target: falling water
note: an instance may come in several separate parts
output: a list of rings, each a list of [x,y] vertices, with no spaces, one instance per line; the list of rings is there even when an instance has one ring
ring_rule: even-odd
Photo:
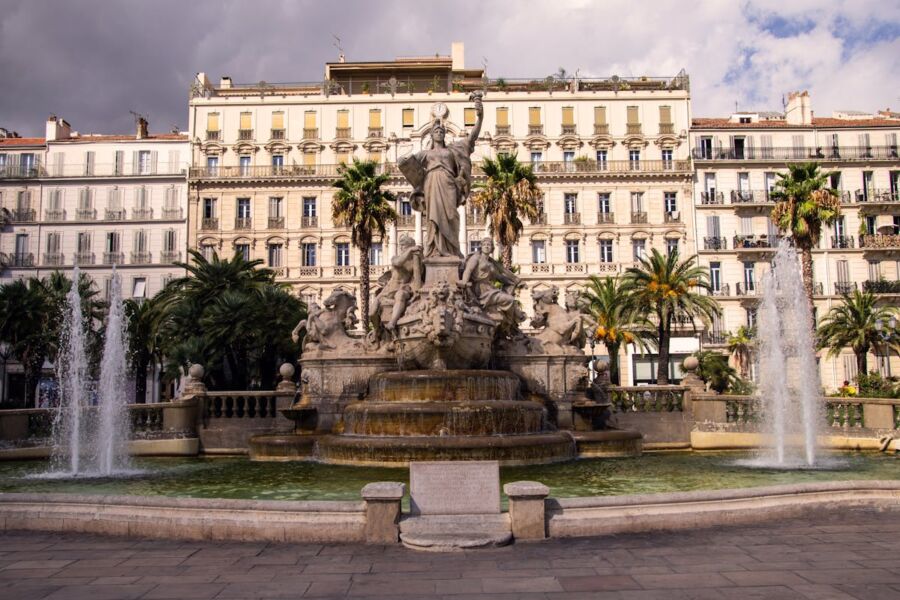
[[[771,466],[814,466],[816,462],[816,441],[818,426],[822,419],[819,408],[821,391],[818,367],[815,358],[812,315],[803,284],[800,266],[795,250],[784,242],[776,253],[771,270],[762,280],[762,300],[758,312],[757,329],[758,353],[760,380],[759,393],[772,440],[772,455],[761,461]]]
[[[79,271],[75,268],[72,287],[68,293],[57,363],[57,373],[60,389],[59,408],[54,419],[53,432],[54,446],[51,472],[45,475],[52,477],[77,476],[109,476],[124,472],[129,464],[126,445],[130,433],[125,392],[126,374],[126,338],[120,276],[114,272],[111,284],[110,305],[101,365],[99,388],[94,407],[89,387],[90,379],[85,328],[86,324],[78,291]]]

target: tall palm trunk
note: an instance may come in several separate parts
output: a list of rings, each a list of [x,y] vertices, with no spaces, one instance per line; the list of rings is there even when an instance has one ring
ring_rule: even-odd
[[[146,403],[147,377],[149,363],[149,359],[140,358],[138,362],[135,366],[135,403]]]
[[[512,269],[512,245],[501,244],[501,261],[504,267],[508,269]]]
[[[361,304],[361,313],[360,318],[362,321],[363,331],[368,331],[370,322],[369,317],[369,297],[370,281],[369,256],[370,244],[359,244],[360,258],[360,282]]]
[[[657,385],[669,385],[668,371],[669,367],[669,345],[671,329],[671,317],[658,314],[659,321],[658,330],[659,351],[658,355],[657,380]]]
[[[801,248],[801,264],[804,289],[810,306],[811,314],[814,307],[813,298],[813,262],[811,248],[805,244]]]
[[[864,375],[868,375],[867,361],[868,347],[860,351],[854,350],[856,361],[858,376]]]
[[[610,381],[612,385],[620,385],[619,352],[620,344],[616,343],[605,344],[609,355],[609,367]]]

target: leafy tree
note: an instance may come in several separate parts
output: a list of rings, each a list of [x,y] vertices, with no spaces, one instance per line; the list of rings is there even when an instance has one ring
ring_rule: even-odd
[[[655,315],[657,331],[658,355],[657,383],[661,385],[668,384],[669,350],[673,322],[676,318],[693,321],[698,318],[708,325],[721,310],[712,296],[700,294],[697,290],[710,290],[707,270],[696,264],[696,255],[681,262],[678,251],[663,254],[654,248],[649,256],[642,257],[639,265],[628,269],[624,275],[623,290],[632,296],[634,304],[642,311],[647,311]]]
[[[391,178],[387,173],[378,174],[376,161],[360,161],[354,157],[352,165],[343,164],[338,167],[339,179],[333,184],[338,190],[334,195],[332,204],[334,224],[350,227],[351,241],[360,251],[360,287],[362,318],[367,329],[369,325],[369,291],[370,287],[369,254],[373,239],[377,235],[385,238],[387,225],[397,219],[397,214],[392,205],[397,200],[393,193],[382,188]]]
[[[718,393],[723,393],[727,390],[738,380],[736,370],[729,365],[727,356],[713,351],[700,351],[693,354],[699,360],[698,375],[713,390]]]
[[[160,307],[160,297],[158,295],[142,301],[128,298],[124,302],[124,306],[129,346],[129,362],[135,378],[135,402],[140,403],[146,402],[146,381],[150,364],[161,359],[160,322],[162,318]]]
[[[595,340],[603,343],[610,358],[610,381],[616,385],[620,385],[619,354],[622,345],[635,344],[642,352],[647,348],[653,337],[653,325],[635,305],[630,295],[626,293],[619,278],[601,278],[593,274],[581,296],[582,307],[595,319],[596,327],[591,334]]]
[[[828,348],[828,355],[832,357],[838,356],[844,347],[850,347],[855,355],[858,373],[864,375],[868,372],[867,353],[878,344],[895,348],[900,341],[900,332],[890,326],[891,318],[898,319],[897,307],[877,306],[877,297],[871,292],[854,291],[851,295],[845,295],[839,305],[835,306],[821,319],[818,331],[818,348]]]
[[[816,162],[800,164],[788,164],[788,174],[780,173],[771,195],[777,202],[771,213],[771,218],[780,231],[788,233],[800,252],[804,287],[811,307],[813,302],[813,271],[812,250],[819,242],[823,226],[831,225],[840,215],[840,203],[838,194],[827,186],[829,173],[820,171]]]
[[[727,347],[730,355],[734,357],[739,365],[741,378],[748,378],[754,345],[754,339],[755,331],[751,328],[741,325],[734,334],[729,333],[727,337]]]
[[[537,183],[537,179],[530,165],[520,163],[515,155],[501,154],[495,159],[484,157],[481,168],[486,178],[485,182],[478,182],[474,184],[475,191],[470,200],[474,206],[482,210],[487,217],[489,233],[499,242],[501,261],[506,268],[512,268],[512,249],[518,240],[523,229],[522,217],[533,219],[540,215],[539,202],[543,194]]]

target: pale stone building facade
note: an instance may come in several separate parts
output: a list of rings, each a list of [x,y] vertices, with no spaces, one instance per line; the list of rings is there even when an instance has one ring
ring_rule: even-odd
[[[476,122],[469,93],[484,90],[484,122],[472,162],[507,151],[534,165],[545,194],[541,217],[526,225],[513,257],[529,287],[559,286],[561,296],[581,288],[590,274],[607,275],[623,272],[641,253],[677,248],[686,256],[696,252],[691,204],[693,174],[688,139],[690,113],[688,77],[682,73],[670,78],[639,78],[502,80],[486,78],[482,70],[465,68],[462,45],[455,43],[450,56],[363,63],[337,62],[326,65],[324,83],[239,85],[224,77],[216,84],[199,73],[190,104],[190,134],[193,164],[189,195],[189,248],[229,255],[237,250],[270,266],[307,301],[320,301],[336,287],[358,292],[358,257],[345,228],[334,226],[331,215],[332,188],[339,164],[353,157],[375,159],[393,176],[388,187],[401,196],[396,208],[401,218],[371,252],[373,277],[385,271],[403,233],[422,239],[421,215],[411,210],[407,195],[411,190],[395,166],[398,157],[422,149],[434,118],[443,119],[451,139],[464,134]],[[473,251],[485,233],[484,217],[461,206],[461,247]],[[684,336],[673,341],[674,362],[698,347],[695,336]],[[631,374],[635,365],[649,378],[649,359],[627,356],[622,373]],[[529,289],[519,293],[525,310],[532,308]]]
[[[857,289],[872,289],[880,294],[882,302],[896,305],[900,291],[900,163],[898,156],[899,115],[840,112],[829,118],[814,117],[808,93],[790,94],[784,114],[743,112],[721,119],[694,118],[690,136],[695,172],[695,203],[698,247],[701,263],[710,269],[715,293],[724,310],[724,317],[702,336],[704,347],[724,349],[727,333],[754,322],[761,277],[768,269],[780,236],[768,217],[774,204],[768,194],[779,174],[786,172],[788,163],[817,161],[823,170],[831,173],[830,184],[841,193],[842,215],[838,222],[823,232],[819,246],[814,252],[815,307],[820,317],[841,300],[841,294]],[[820,360],[823,386],[832,390],[856,375],[852,353],[848,349],[841,358]],[[877,352],[869,359],[870,369],[878,368],[885,375],[900,373],[900,360]]]

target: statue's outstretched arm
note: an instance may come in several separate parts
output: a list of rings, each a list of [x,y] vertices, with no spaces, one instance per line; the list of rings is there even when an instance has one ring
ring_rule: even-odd
[[[480,93],[473,94],[475,104],[476,116],[476,122],[469,136],[468,142],[469,146],[469,152],[470,154],[474,152],[475,145],[479,137],[482,126],[484,113],[483,106],[482,97]]]

